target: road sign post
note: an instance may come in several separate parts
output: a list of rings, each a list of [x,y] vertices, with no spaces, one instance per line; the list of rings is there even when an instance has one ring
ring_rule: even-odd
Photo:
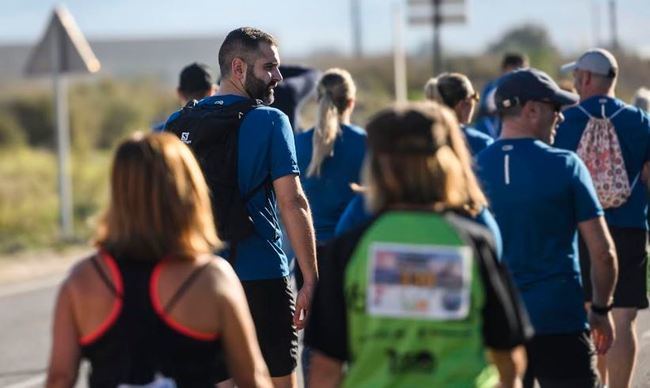
[[[408,0],[409,10],[409,24],[414,25],[431,25],[433,29],[433,69],[434,75],[438,74],[443,70],[441,39],[441,28],[443,24],[460,23],[466,22],[465,0]]]
[[[396,102],[401,103],[406,102],[407,97],[406,57],[403,40],[403,14],[400,5],[395,5],[393,9],[393,22],[394,46],[393,50],[394,68],[394,76],[395,98]]]
[[[63,238],[68,239],[73,236],[73,202],[71,186],[71,167],[69,161],[69,149],[70,145],[68,104],[67,85],[66,80],[61,73],[61,50],[59,49],[61,44],[61,31],[55,30],[51,40],[52,70],[53,88],[54,94],[57,137],[58,184],[60,207],[60,217],[61,234]]]
[[[32,51],[25,70],[28,75],[48,75],[52,76],[56,124],[59,206],[60,233],[62,238],[69,239],[73,236],[73,204],[71,184],[71,167],[69,161],[69,154],[70,142],[66,74],[73,73],[93,73],[99,70],[100,64],[69,12],[65,8],[58,7],[53,10],[51,19],[42,38]]]

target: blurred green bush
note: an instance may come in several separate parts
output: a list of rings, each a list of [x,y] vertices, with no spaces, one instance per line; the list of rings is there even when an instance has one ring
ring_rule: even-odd
[[[51,246],[59,244],[58,227],[58,203],[56,155],[48,150],[23,147],[14,147],[10,149],[5,148],[0,154],[0,252],[5,253],[37,247]],[[82,240],[89,238],[92,232],[94,219],[98,212],[106,203],[108,196],[108,174],[110,159],[110,151],[96,151],[85,155],[74,154],[72,160],[72,173],[74,208],[74,226],[77,239]]]
[[[4,253],[59,244],[57,169],[55,135],[51,91],[47,88],[28,88],[18,91],[13,90],[0,93],[0,253]],[[104,79],[95,82],[73,83],[69,91],[70,123],[72,148],[71,163],[75,238],[80,241],[88,239],[92,235],[94,221],[108,200],[108,180],[111,152],[117,141],[137,130],[149,131],[152,124],[163,120],[178,107],[173,92],[151,80],[121,81]]]
[[[55,244],[58,240],[58,200],[56,182],[55,134],[51,90],[48,84],[0,88],[0,253]],[[127,79],[93,78],[71,81],[69,91],[70,124],[72,147],[72,172],[75,234],[83,240],[92,234],[91,222],[107,201],[108,171],[111,153],[116,142],[135,130],[148,131],[153,124],[163,121],[179,106],[173,89],[154,78],[140,77]],[[557,78],[559,65],[576,57],[563,58],[542,28],[532,25],[522,25],[505,33],[478,55],[457,55],[447,52],[443,63],[446,70],[466,73],[479,91],[487,81],[498,76],[502,53],[511,50],[522,51],[530,56],[532,66],[540,68]],[[313,53],[307,58],[285,62],[302,63],[324,70],[333,66],[348,69],[357,83],[357,102],[352,121],[363,126],[372,115],[393,101],[393,58],[389,55],[354,58],[331,52]],[[627,102],[638,86],[650,86],[649,61],[619,51],[616,55],[622,70],[616,93]],[[432,75],[430,45],[426,43],[418,54],[408,58],[407,65],[408,98],[414,100],[423,98],[423,85]],[[311,128],[314,123],[317,109],[314,99],[303,107],[299,123],[302,128]]]

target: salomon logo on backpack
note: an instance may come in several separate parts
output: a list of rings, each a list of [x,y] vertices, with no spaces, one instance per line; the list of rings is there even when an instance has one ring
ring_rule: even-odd
[[[239,190],[237,171],[239,126],[249,111],[262,105],[258,100],[247,100],[225,106],[222,102],[198,104],[196,100],[189,102],[176,117],[166,124],[165,131],[173,133],[191,148],[200,165],[210,191],[213,212],[219,236],[223,240],[231,242],[231,246],[254,232],[253,222],[246,208],[246,202],[263,187],[269,188],[268,179],[263,182],[246,195],[242,195]]]
[[[590,173],[599,199],[604,209],[622,206],[631,194],[632,188],[630,184],[619,140],[614,126],[611,120],[625,108],[621,108],[609,117],[605,116],[605,104],[601,101],[601,117],[594,117],[581,106],[576,106],[589,118],[576,152],[586,165]]]

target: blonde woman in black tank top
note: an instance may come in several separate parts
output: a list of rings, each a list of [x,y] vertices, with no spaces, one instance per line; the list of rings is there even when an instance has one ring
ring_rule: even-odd
[[[271,387],[271,381],[260,351],[243,290],[233,270],[225,260],[210,253],[222,245],[216,235],[206,185],[191,151],[174,136],[165,133],[131,137],[119,146],[112,166],[110,203],[97,231],[95,242],[99,252],[75,265],[60,289],[55,310],[52,346],[46,387],[72,387],[75,383],[81,358],[89,359],[91,371],[88,381],[90,387],[138,386],[165,387],[177,386],[210,387],[231,376],[239,387]]]

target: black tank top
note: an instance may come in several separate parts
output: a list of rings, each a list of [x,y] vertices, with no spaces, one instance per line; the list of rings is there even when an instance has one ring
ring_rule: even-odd
[[[97,257],[93,258],[93,264],[103,280],[116,297],[112,312],[104,323],[93,333],[80,339],[82,356],[90,361],[91,369],[88,381],[90,387],[115,387],[121,384],[148,384],[160,375],[174,380],[178,387],[214,387],[215,383],[227,378],[220,336],[195,332],[171,320],[167,314],[198,275],[207,265],[197,268],[184,282],[166,306],[161,306],[156,291],[159,274],[163,262],[149,262],[113,259],[108,253],[101,252],[99,256],[106,263],[112,274],[113,282],[99,265]]]

